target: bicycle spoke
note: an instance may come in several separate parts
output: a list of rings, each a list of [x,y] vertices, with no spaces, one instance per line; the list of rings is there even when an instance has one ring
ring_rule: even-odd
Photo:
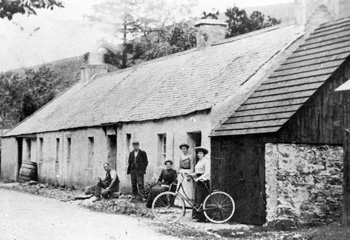
[[[171,192],[164,192],[157,196],[154,200],[154,201],[152,205],[152,210],[155,217],[162,222],[166,224],[173,223],[181,219],[185,212],[184,202],[180,196]]]
[[[228,221],[234,213],[235,207],[233,200],[226,194],[222,192],[214,192],[205,200],[205,204],[204,208],[206,217],[211,221],[217,223],[222,223]]]

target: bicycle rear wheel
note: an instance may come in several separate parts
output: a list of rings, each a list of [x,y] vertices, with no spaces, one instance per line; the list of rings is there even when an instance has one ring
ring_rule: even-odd
[[[183,200],[179,195],[172,192],[164,192],[160,194],[154,199],[154,200],[152,204],[152,212],[156,219],[166,224],[170,224],[175,223],[181,219],[185,214],[185,204]]]
[[[205,215],[208,220],[214,223],[222,223],[226,222],[231,219],[234,213],[235,209],[235,205],[234,201],[230,195],[224,192],[218,191],[209,195],[205,200],[203,204],[204,215]]]

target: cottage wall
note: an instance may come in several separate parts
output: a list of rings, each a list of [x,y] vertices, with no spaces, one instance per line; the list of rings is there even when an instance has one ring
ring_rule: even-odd
[[[163,162],[164,164],[163,158],[159,154],[159,145],[160,143],[159,134],[166,134],[166,159],[170,159],[174,161],[174,168],[177,169],[179,165],[178,160],[182,152],[179,148],[180,143],[188,143],[191,147],[190,151],[193,153],[193,148],[196,144],[189,133],[201,133],[201,145],[210,149],[210,140],[209,136],[212,128],[211,121],[211,117],[209,113],[204,112],[182,117],[170,119],[136,123],[131,123],[123,124],[121,128],[118,128],[118,163],[117,167],[119,176],[122,182],[123,182],[122,189],[130,189],[131,185],[129,176],[126,175],[127,165],[127,159],[129,154],[128,149],[132,150],[132,146],[127,146],[126,142],[127,134],[131,134],[131,138],[130,142],[136,140],[140,142],[140,149],[145,150],[147,154],[149,162],[145,178],[145,182],[149,182],[156,181],[162,168],[164,167]]]
[[[98,176],[103,177],[103,171],[102,164],[107,161],[106,144],[107,140],[106,139],[105,133],[102,128],[91,128],[87,129],[81,129],[72,131],[38,134],[31,149],[37,153],[32,156],[32,161],[36,161],[38,165],[39,181],[78,186],[84,186],[92,184],[95,182]],[[93,139],[93,146],[90,146],[89,138]],[[69,142],[70,138],[70,147],[68,146]]]
[[[18,158],[18,147],[17,142],[15,138],[4,138],[6,139],[2,139],[2,153],[1,151],[2,156],[1,161],[1,173],[0,177],[3,179],[10,180],[17,180]]]
[[[145,178],[145,182],[151,182],[158,178],[160,171],[164,166],[164,160],[163,155],[159,155],[160,147],[160,135],[166,135],[166,159],[174,160],[174,168],[178,169],[178,162],[181,152],[178,147],[181,143],[186,142],[193,147],[200,145],[210,148],[209,134],[212,128],[210,118],[210,114],[208,111],[177,118],[136,123],[128,123],[105,127],[95,127],[65,131],[43,133],[28,137],[17,139],[23,143],[22,154],[22,161],[32,161],[38,163],[38,175],[40,181],[58,184],[72,185],[81,187],[95,183],[98,176],[103,177],[105,173],[102,166],[103,163],[109,162],[111,166],[115,166],[119,177],[121,181],[121,190],[125,191],[129,191],[131,186],[129,176],[126,175],[127,167],[127,161],[129,153],[132,149],[131,143],[136,140],[140,142],[140,148],[146,151],[149,159],[149,164]],[[18,156],[17,142],[16,138],[4,138],[3,145],[2,160],[2,176],[16,181]],[[110,136],[116,136],[116,152],[112,153],[110,149],[113,148],[109,142]],[[201,135],[201,142],[195,142],[193,138],[192,134],[197,135]],[[126,138],[130,135],[130,139]]]

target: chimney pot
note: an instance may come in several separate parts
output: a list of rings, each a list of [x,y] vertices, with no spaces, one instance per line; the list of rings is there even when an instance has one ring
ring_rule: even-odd
[[[90,81],[95,75],[104,74],[108,72],[108,67],[104,62],[104,56],[106,52],[106,49],[102,48],[101,48],[96,51],[90,52],[88,58],[88,63],[81,66],[81,74],[80,81],[84,83],[86,83]]]
[[[194,23],[198,30],[197,33],[197,49],[203,49],[215,43],[225,39],[226,33],[226,31],[228,24],[223,21],[218,20],[214,19],[202,19]]]

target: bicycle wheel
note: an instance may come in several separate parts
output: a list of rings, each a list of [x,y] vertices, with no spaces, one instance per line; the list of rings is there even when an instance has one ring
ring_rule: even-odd
[[[183,200],[179,195],[172,192],[164,192],[160,194],[154,199],[154,200],[152,204],[152,212],[156,219],[166,224],[170,224],[175,223],[178,221],[184,216],[185,212],[185,204]]]
[[[204,214],[208,220],[214,223],[222,223],[226,222],[233,216],[235,209],[235,205],[234,201],[230,195],[224,192],[218,191],[217,191],[208,196],[205,200],[203,206]]]

